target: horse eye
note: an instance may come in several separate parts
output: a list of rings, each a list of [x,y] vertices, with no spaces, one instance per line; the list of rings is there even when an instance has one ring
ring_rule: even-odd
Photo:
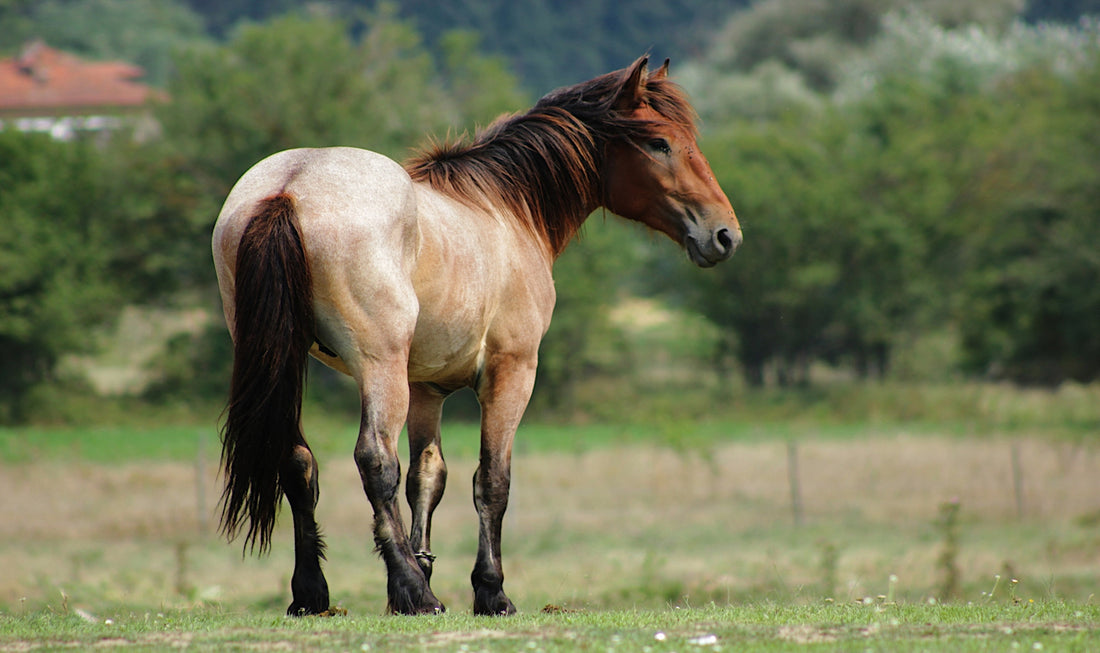
[[[670,155],[672,151],[668,141],[662,138],[656,138],[649,141],[648,145],[652,150],[660,152],[665,155]]]

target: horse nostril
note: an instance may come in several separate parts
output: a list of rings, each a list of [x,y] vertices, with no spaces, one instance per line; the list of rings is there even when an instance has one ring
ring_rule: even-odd
[[[729,229],[725,228],[721,228],[715,234],[715,239],[721,248],[723,253],[730,252],[734,245],[734,240]]]

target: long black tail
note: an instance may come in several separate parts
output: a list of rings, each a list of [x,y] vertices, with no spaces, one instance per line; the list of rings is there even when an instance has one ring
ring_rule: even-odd
[[[295,444],[303,441],[300,416],[308,352],[314,339],[311,274],[302,243],[294,198],[284,193],[262,200],[242,235],[237,252],[235,278],[234,361],[228,412],[222,431],[222,461],[225,471],[225,488],[222,495],[221,530],[230,539],[237,537],[247,516],[248,526],[244,548],[267,553],[282,494],[279,475]]]

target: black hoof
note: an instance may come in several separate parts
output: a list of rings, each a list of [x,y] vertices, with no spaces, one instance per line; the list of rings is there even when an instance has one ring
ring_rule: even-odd
[[[432,595],[430,600],[415,604],[405,603],[396,603],[391,599],[388,604],[387,610],[390,614],[413,615],[419,615],[442,614],[446,612],[445,606]]]
[[[416,615],[429,614],[443,614],[447,609],[434,595],[426,583],[421,586],[415,585],[409,586],[391,585],[389,593],[387,609],[390,614]]]
[[[507,616],[515,614],[517,611],[511,600],[501,591],[484,593],[475,591],[473,611],[475,615],[490,616]]]
[[[325,614],[330,610],[327,599],[323,602],[317,601],[312,601],[300,602],[296,600],[290,604],[287,610],[287,616],[298,617]]]
[[[291,590],[293,601],[287,610],[287,615],[296,617],[301,616],[318,615],[327,613],[330,608],[330,601],[329,590],[325,578],[318,573],[317,575],[302,575],[292,579]]]

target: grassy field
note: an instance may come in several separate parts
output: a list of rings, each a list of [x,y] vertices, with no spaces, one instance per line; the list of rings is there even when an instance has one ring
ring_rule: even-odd
[[[25,651],[40,648],[117,648],[129,650],[261,650],[360,651],[422,650],[489,651],[792,651],[813,650],[966,651],[1091,651],[1100,646],[1100,632],[1096,629],[1100,608],[1051,602],[1023,605],[898,605],[882,603],[791,607],[768,603],[734,607],[703,606],[690,609],[542,612],[504,619],[482,618],[459,614],[419,618],[395,618],[371,616],[295,619],[208,609],[124,613],[101,616],[84,612],[38,613],[21,617],[0,616],[0,651]]]
[[[468,482],[476,464],[477,428],[447,423],[443,440],[452,479],[436,517],[433,544],[439,557],[432,586],[451,611],[441,618],[380,617],[385,603],[383,565],[371,552],[369,512],[351,457],[355,422],[314,409],[306,422],[321,463],[320,519],[330,546],[327,566],[333,599],[348,615],[329,619],[284,620],[292,558],[288,518],[277,529],[274,551],[266,558],[242,558],[239,547],[214,535],[218,446],[212,415],[208,425],[0,428],[0,651],[96,646],[154,649],[174,648],[517,650],[802,650],[808,646],[860,650],[1035,650],[1095,650],[1100,648],[1100,615],[1095,597],[1100,571],[1100,450],[1092,438],[1095,404],[1056,396],[1019,395],[1014,402],[984,390],[968,390],[979,404],[966,417],[962,400],[944,397],[939,422],[932,408],[936,394],[889,400],[914,412],[911,421],[886,408],[881,417],[856,420],[803,403],[795,420],[783,401],[761,402],[746,417],[698,421],[655,419],[633,424],[525,425],[517,441],[512,498],[503,533],[506,585],[522,614],[514,619],[494,620],[471,617],[468,577],[476,549],[476,526]],[[872,407],[885,399],[863,398]]]

